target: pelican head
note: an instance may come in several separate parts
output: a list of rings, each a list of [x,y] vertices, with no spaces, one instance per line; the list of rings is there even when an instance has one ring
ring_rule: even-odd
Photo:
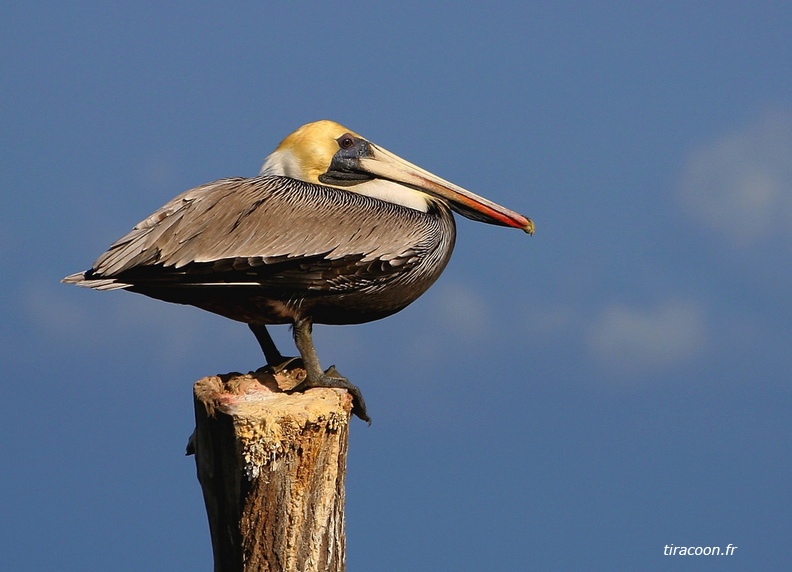
[[[345,189],[426,212],[432,201],[440,200],[465,217],[482,222],[521,229],[530,234],[534,231],[534,223],[529,219],[428,172],[367,140],[356,133],[332,121],[324,120],[304,125],[284,139],[277,148],[266,160],[260,174],[285,176],[311,183]]]

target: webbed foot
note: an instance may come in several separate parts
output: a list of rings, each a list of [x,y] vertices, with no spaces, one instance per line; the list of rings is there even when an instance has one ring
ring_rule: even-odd
[[[371,421],[367,413],[366,405],[361,392],[359,388],[353,384],[346,378],[337,372],[335,366],[331,366],[317,379],[311,379],[310,376],[289,391],[290,392],[301,392],[314,387],[322,387],[339,388],[347,390],[353,396],[353,406],[352,413],[370,425]]]

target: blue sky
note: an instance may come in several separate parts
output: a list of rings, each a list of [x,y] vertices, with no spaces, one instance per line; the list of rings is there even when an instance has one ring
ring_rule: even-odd
[[[669,3],[508,2],[464,7],[457,3],[309,3],[278,7],[241,3],[78,2],[6,5],[0,27],[3,207],[0,211],[0,254],[5,272],[0,330],[6,401],[0,433],[3,460],[0,568],[11,570],[209,570],[212,553],[193,461],[182,452],[193,427],[191,383],[204,375],[257,368],[263,359],[246,327],[215,316],[121,292],[98,293],[58,284],[62,276],[86,268],[110,243],[180,191],[224,176],[252,176],[283,137],[309,120],[333,119],[434,173],[533,218],[536,236],[461,219],[456,252],[442,279],[412,307],[386,320],[362,326],[316,328],[319,356],[363,388],[374,424],[352,427],[347,487],[348,569],[357,570],[779,569],[790,563],[792,272],[792,8],[785,2]],[[739,546],[732,557],[663,557],[664,546],[727,546]],[[281,327],[275,338],[291,352],[288,330]]]

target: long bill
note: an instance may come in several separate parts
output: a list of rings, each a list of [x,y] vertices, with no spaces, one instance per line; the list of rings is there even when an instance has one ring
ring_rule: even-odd
[[[388,151],[369,142],[371,154],[359,158],[360,168],[374,175],[410,186],[447,201],[453,210],[470,219],[497,225],[518,228],[529,234],[534,233],[534,223],[528,218],[434,175]]]

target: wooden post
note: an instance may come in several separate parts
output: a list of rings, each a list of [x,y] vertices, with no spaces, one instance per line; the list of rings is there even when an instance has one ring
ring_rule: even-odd
[[[203,378],[194,384],[196,429],[188,445],[188,454],[195,453],[198,478],[202,488],[208,515],[213,548],[215,572],[251,572],[256,571],[291,572],[341,572],[345,567],[344,511],[345,497],[344,485],[348,439],[348,427],[352,405],[351,397],[345,390],[318,388],[295,394],[282,392],[297,383],[305,371],[299,370],[273,375],[260,370],[245,375],[236,373]]]

